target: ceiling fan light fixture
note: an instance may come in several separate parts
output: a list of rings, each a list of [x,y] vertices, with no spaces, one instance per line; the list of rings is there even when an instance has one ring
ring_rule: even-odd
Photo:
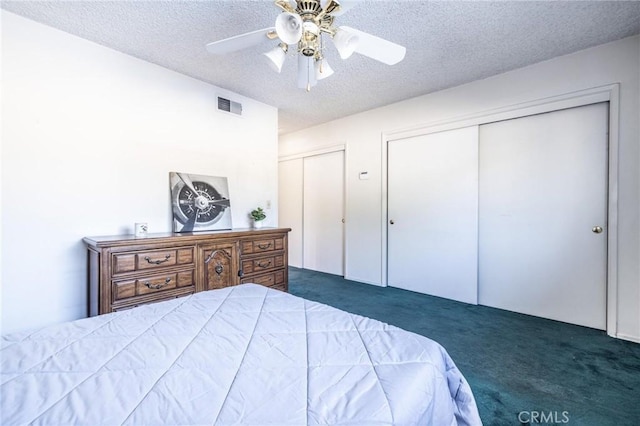
[[[225,54],[256,45],[266,40],[279,39],[280,44],[275,48],[263,54],[269,59],[269,65],[280,74],[289,49],[292,45],[298,60],[297,86],[308,91],[319,81],[332,75],[334,71],[324,59],[325,51],[323,35],[331,37],[340,57],[347,60],[354,52],[388,65],[396,64],[404,59],[406,52],[406,47],[345,25],[338,27],[334,25],[335,17],[340,15],[362,0],[274,0],[277,7],[282,10],[276,19],[275,26],[231,37],[207,44],[206,47],[209,52],[215,54]]]
[[[332,37],[333,42],[339,54],[342,59],[347,59],[354,53],[358,46],[359,41],[359,37],[356,35],[340,28],[338,28],[335,32]]]
[[[301,17],[296,14],[288,12],[284,12],[277,16],[275,28],[278,36],[285,44],[295,44],[301,39],[303,32],[303,23]]]
[[[270,61],[268,62],[271,68],[276,72],[280,73],[285,60],[288,49],[288,45],[284,43],[280,43],[280,44],[271,50],[267,52],[263,53]]]

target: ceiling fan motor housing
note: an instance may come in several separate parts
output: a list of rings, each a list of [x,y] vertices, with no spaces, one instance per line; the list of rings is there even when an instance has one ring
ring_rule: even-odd
[[[321,6],[320,1],[316,0],[302,0],[297,2],[296,12],[304,18],[305,15],[311,15],[314,17],[318,15],[322,10]]]

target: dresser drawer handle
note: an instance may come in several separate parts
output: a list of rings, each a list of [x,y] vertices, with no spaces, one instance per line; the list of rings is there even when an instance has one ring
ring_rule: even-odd
[[[258,262],[257,266],[259,266],[261,268],[268,268],[271,264],[271,260],[269,260],[266,264],[264,263]]]
[[[163,260],[152,260],[149,256],[145,256],[144,258],[149,264],[153,264],[158,265],[166,262],[169,261],[169,260],[171,256],[170,254],[167,254]]]
[[[143,284],[146,284],[144,285],[151,289],[160,289],[165,286],[171,282],[171,278],[169,277],[168,277],[164,280],[166,281],[162,284],[151,284],[151,282],[147,281]]]
[[[266,244],[258,244],[258,248],[262,250],[266,250],[267,249],[271,246],[271,242],[270,242]]]

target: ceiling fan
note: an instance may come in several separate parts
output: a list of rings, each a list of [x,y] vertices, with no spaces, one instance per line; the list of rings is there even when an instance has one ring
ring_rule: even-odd
[[[273,69],[280,73],[288,51],[295,49],[298,65],[297,85],[308,91],[320,80],[332,75],[333,71],[324,57],[323,35],[330,37],[342,59],[347,59],[355,52],[389,65],[394,65],[403,59],[406,51],[405,47],[347,26],[334,27],[334,19],[345,12],[358,2],[354,0],[276,0],[275,5],[281,9],[274,26],[242,34],[207,44],[206,48],[210,53],[222,55],[256,45],[266,40],[280,40],[279,44],[271,50],[264,53]]]

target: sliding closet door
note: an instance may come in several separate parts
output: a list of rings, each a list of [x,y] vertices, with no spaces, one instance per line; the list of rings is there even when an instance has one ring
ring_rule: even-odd
[[[480,304],[601,329],[606,329],[607,174],[608,104],[603,103],[489,124],[480,127],[479,294]]]
[[[478,198],[478,127],[465,128],[388,142],[388,284],[395,287],[471,303],[477,303],[477,220]]]
[[[290,266],[299,267],[303,267],[302,251],[303,231],[302,233],[303,215],[302,207],[303,203],[303,162],[302,158],[279,162],[279,198],[278,209],[279,213],[278,222],[279,226],[291,228],[291,231],[288,236],[288,251],[289,257],[288,262]]]
[[[304,158],[303,209],[303,268],[344,276],[344,270],[344,151],[338,151]]]

